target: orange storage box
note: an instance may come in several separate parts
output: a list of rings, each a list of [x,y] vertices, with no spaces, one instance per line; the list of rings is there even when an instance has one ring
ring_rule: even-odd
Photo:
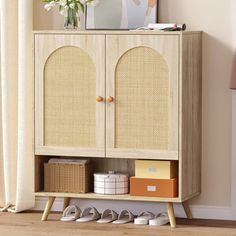
[[[170,197],[168,198],[178,197],[178,183],[177,178],[171,179],[151,179],[141,178],[131,177],[130,180],[130,195],[137,196],[159,197]]]

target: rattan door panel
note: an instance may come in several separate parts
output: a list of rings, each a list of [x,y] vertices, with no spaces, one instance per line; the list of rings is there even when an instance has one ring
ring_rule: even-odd
[[[96,96],[96,70],[94,65],[87,53],[86,53],[79,47],[66,46],[58,49],[50,55],[45,64],[44,73],[44,146],[53,146],[96,147],[96,105],[94,97]],[[71,65],[76,64],[76,70],[71,69]]]
[[[107,66],[106,95],[114,97],[114,102],[107,104],[106,111],[106,120],[107,124],[106,128],[106,157],[112,157],[143,158],[178,159],[178,60],[179,40],[178,36],[145,36],[138,35],[132,36],[118,35],[120,36],[111,35],[107,37],[106,48]]]
[[[36,135],[36,150],[37,154],[49,153],[57,155],[98,156],[105,157],[105,102],[96,102],[96,96],[105,97],[105,37],[100,35],[96,36],[91,35],[87,36],[83,35],[75,36],[62,36],[43,35],[37,37],[35,42],[36,46],[36,94]],[[98,46],[96,51],[93,49],[95,42]]]

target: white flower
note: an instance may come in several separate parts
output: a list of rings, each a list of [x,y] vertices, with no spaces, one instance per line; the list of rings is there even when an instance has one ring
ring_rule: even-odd
[[[49,2],[51,3],[45,4],[44,8],[48,11],[50,10],[58,4],[56,3],[58,2],[54,1]]]
[[[52,6],[50,4],[49,2],[49,4],[45,4],[44,8],[48,11],[51,10]]]
[[[83,6],[81,6],[81,4],[90,6],[94,6],[98,5],[100,0],[53,0],[46,4],[45,4],[44,8],[48,11],[50,10],[57,5],[61,6],[60,7],[60,14],[63,14],[61,15],[65,16],[67,15],[67,11],[70,7],[70,9],[75,9],[77,6],[78,8],[76,13],[78,14],[80,11],[83,12]]]
[[[75,7],[75,3],[72,3],[68,6],[72,9],[76,8]]]
[[[65,0],[60,0],[59,2],[59,6],[60,5],[64,7],[67,5],[67,1]]]

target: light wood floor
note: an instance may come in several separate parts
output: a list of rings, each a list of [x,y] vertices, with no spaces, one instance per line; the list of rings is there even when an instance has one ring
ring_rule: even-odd
[[[34,213],[29,213],[14,214],[8,213],[0,213],[0,236],[37,236],[41,235],[50,236],[112,236],[124,235],[137,236],[149,236],[153,235],[160,236],[229,236],[236,235],[236,222],[201,220],[191,220],[179,219],[177,220],[178,226],[176,229],[170,229],[169,225],[160,227],[142,226],[137,226],[133,224],[119,225],[110,224],[102,225],[95,223],[97,222],[89,223],[63,222],[58,221],[60,214],[50,214],[48,221],[44,222],[40,220],[42,213]]]

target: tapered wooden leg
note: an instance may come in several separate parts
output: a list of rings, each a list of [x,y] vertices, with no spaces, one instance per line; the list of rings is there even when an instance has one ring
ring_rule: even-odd
[[[170,222],[171,227],[174,228],[176,227],[176,222],[175,215],[174,211],[173,204],[172,202],[168,202],[167,204],[166,202],[166,206]]]
[[[66,197],[64,198],[63,211],[68,207],[70,202],[70,198]]]
[[[41,220],[44,221],[46,221],[50,212],[50,211],[55,199],[55,197],[48,197],[47,203],[45,209]]]
[[[193,219],[193,217],[191,211],[189,207],[189,205],[188,201],[186,201],[182,203],[184,210],[188,219]]]

